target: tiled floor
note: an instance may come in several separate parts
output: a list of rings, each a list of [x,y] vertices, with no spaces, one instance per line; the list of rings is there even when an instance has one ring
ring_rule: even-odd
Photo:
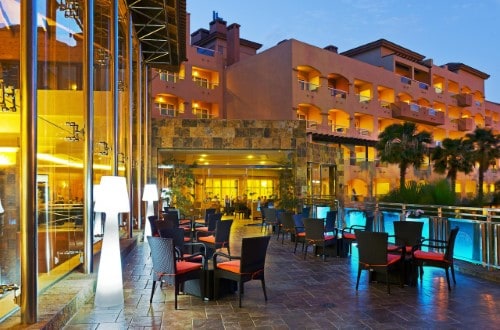
[[[391,285],[391,294],[387,295],[385,283],[368,283],[366,271],[362,273],[359,291],[355,291],[357,266],[356,247],[352,256],[345,258],[329,257],[325,262],[309,253],[305,261],[301,253],[293,254],[293,244],[287,239],[283,245],[273,236],[269,247],[266,268],[266,279],[269,301],[265,302],[259,281],[248,282],[245,286],[243,308],[239,308],[236,293],[215,301],[204,301],[198,297],[187,295],[179,296],[179,310],[173,310],[173,288],[165,286],[156,292],[153,303],[149,304],[151,261],[147,244],[141,243],[130,253],[124,270],[125,308],[111,309],[94,308],[92,300],[80,309],[64,329],[196,329],[200,328],[223,329],[257,328],[266,329],[333,329],[338,328],[363,329],[500,329],[500,284],[465,275],[457,272],[457,284],[450,293],[447,288],[445,274],[441,269],[426,268],[423,280],[415,287]],[[246,220],[236,220],[232,232],[232,253],[237,254],[239,250],[236,243],[241,237],[261,235],[261,227],[246,225],[253,222]]]

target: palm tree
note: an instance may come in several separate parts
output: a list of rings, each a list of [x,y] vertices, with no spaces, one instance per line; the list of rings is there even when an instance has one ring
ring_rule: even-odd
[[[455,193],[456,180],[458,172],[462,172],[466,174],[472,172],[474,163],[471,157],[473,148],[471,143],[469,141],[462,138],[455,139],[445,138],[442,142],[442,146],[437,146],[433,151],[431,157],[434,163],[433,166],[435,172],[438,173],[443,174],[447,171],[447,179],[450,181],[451,191]]]
[[[419,168],[423,162],[427,148],[427,144],[431,143],[432,137],[430,133],[426,131],[418,132],[416,124],[412,122],[406,122],[402,124],[393,124],[387,127],[383,132],[379,134],[379,140],[375,147],[379,154],[381,161],[393,164],[399,164],[400,170],[400,190],[403,190],[405,186],[405,177],[407,168],[411,165]]]
[[[495,160],[500,157],[500,135],[496,135],[490,130],[482,128],[476,128],[473,133],[466,134],[466,137],[473,147],[472,158],[479,165],[478,172],[478,200],[482,202],[484,195],[483,188],[484,174],[490,166],[495,164]]]

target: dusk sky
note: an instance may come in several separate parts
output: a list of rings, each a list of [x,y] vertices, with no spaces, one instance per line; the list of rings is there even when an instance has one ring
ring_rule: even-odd
[[[419,0],[318,0],[314,1],[282,0],[258,0],[246,1],[224,0],[187,0],[187,10],[191,15],[191,32],[201,28],[208,28],[214,11],[229,24],[236,23],[240,25],[240,37],[262,44],[260,52],[275,45],[282,40],[292,38],[322,48],[328,45],[336,45],[340,52],[383,38],[423,55],[427,58],[432,58],[435,65],[441,65],[451,62],[460,62],[490,75],[485,84],[485,95],[487,100],[500,103],[500,0],[461,0],[451,1]]]

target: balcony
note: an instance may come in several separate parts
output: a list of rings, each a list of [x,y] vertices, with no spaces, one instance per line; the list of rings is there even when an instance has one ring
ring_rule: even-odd
[[[473,103],[473,95],[471,94],[460,93],[462,94],[458,94],[455,96],[457,101],[457,106],[462,107],[470,107]]]
[[[488,116],[485,116],[484,121],[486,127],[492,127],[493,125],[493,121],[492,117]]]
[[[421,106],[417,104],[413,103],[409,104],[408,103],[400,101],[392,105],[392,115],[394,118],[416,122],[435,126],[444,124],[444,113],[440,111],[437,111],[432,108]]]
[[[474,128],[474,122],[473,118],[459,118],[457,122],[459,131],[472,131]]]

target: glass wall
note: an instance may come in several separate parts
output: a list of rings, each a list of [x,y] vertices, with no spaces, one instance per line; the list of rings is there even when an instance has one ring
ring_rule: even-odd
[[[86,109],[85,74],[84,70],[87,59],[85,49],[85,6],[88,2],[65,0],[37,0],[37,49],[38,55],[36,89],[37,167],[37,239],[38,287],[39,293],[84,262],[85,228],[92,227],[92,219],[85,223],[85,211],[89,206],[85,199],[86,183],[85,174],[89,166],[93,167],[92,181],[97,185],[102,175],[128,176],[131,123],[129,92],[132,88],[129,77],[132,73],[129,67],[129,33],[126,2],[119,1],[118,16],[114,21],[112,3],[108,1],[95,1],[94,10],[93,73],[94,77],[91,109]],[[20,2],[15,0],[1,0],[0,5],[0,103],[0,206],[0,239],[0,310],[7,314],[11,311],[14,295],[18,295],[21,278],[20,233],[23,229],[20,222],[21,153],[21,117],[20,72],[21,18]],[[93,165],[85,163],[86,137],[92,140]],[[93,114],[93,136],[88,136],[87,115]],[[122,226],[122,236],[130,236],[130,226]],[[118,43],[112,42],[115,29]],[[118,30],[113,27],[113,21],[118,22]],[[0,315],[0,324],[4,315]]]

